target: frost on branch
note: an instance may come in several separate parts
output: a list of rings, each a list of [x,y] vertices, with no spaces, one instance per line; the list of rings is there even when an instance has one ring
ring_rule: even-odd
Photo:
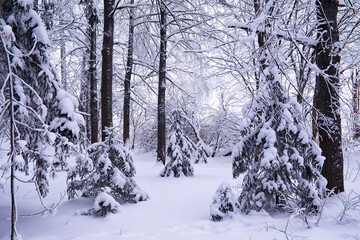
[[[220,221],[227,217],[231,217],[232,215],[236,213],[237,206],[236,205],[236,200],[235,195],[232,190],[230,185],[226,182],[223,182],[217,189],[215,194],[213,198],[213,202],[210,205],[210,217],[211,215],[213,221]]]
[[[177,110],[172,113],[173,121],[171,128],[171,133],[167,150],[167,154],[170,159],[170,161],[166,164],[165,168],[161,171],[160,176],[164,177],[175,176],[173,177],[188,176],[193,176],[194,171],[190,159],[191,149],[191,145],[185,137],[183,132],[182,125],[183,119],[180,111]]]
[[[238,201],[242,212],[248,213],[252,210],[258,211],[262,209],[269,211],[277,209],[287,210],[297,208],[305,209],[306,213],[316,213],[320,205],[320,200],[326,185],[326,180],[321,175],[321,169],[324,159],[319,148],[308,135],[301,116],[301,106],[293,99],[288,97],[280,82],[280,78],[275,67],[268,67],[265,71],[261,81],[262,85],[252,100],[244,106],[243,113],[245,115],[242,124],[242,139],[235,147],[232,154],[233,162],[233,173],[234,179],[241,174],[245,174],[242,186],[242,191]]]
[[[132,177],[135,175],[135,169],[131,155],[126,148],[122,147],[122,143],[118,138],[113,130],[114,129],[107,129],[107,139],[103,142],[95,143],[89,146],[88,153],[88,158],[86,155],[82,155],[77,161],[77,165],[69,171],[68,178],[68,192],[69,198],[74,198],[77,194],[86,197],[96,197],[104,188],[108,189],[107,194],[117,201],[134,202],[144,201],[148,199],[148,195],[140,188],[137,185]]]

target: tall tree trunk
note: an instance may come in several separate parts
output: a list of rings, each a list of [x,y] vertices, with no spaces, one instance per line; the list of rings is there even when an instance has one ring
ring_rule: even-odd
[[[316,65],[325,73],[316,75],[316,84],[315,88],[316,102],[316,106],[318,110],[317,119],[317,123],[320,146],[323,156],[326,158],[323,166],[322,173],[328,182],[327,189],[334,189],[336,193],[344,191],[343,162],[341,121],[340,112],[339,92],[340,88],[339,83],[339,70],[340,60],[339,49],[336,47],[339,40],[339,34],[337,22],[338,4],[338,0],[317,0],[316,5],[318,25],[318,36],[319,42],[316,48]]]
[[[81,83],[80,101],[79,108],[80,111],[85,113],[89,113],[90,111],[90,84],[88,80],[89,76],[87,62],[87,57],[88,57],[86,52],[83,52],[82,66],[83,72],[82,76],[83,76]],[[90,139],[91,135],[90,136],[91,133],[90,128],[91,130],[90,123],[90,119],[89,115],[85,115],[84,117],[86,128],[85,126],[86,131],[86,135],[87,139]]]
[[[166,30],[167,20],[166,21],[167,14],[167,10],[163,0],[159,0],[160,20],[160,49],[159,70],[159,74],[158,97],[158,131],[157,154],[157,161],[161,161],[165,166],[166,156],[166,118],[165,107],[166,79],[166,72],[167,50],[167,34]]]
[[[96,29],[97,31],[97,25],[98,21],[96,9],[95,5],[94,0],[89,0],[87,7],[87,15],[89,27],[88,28],[88,32],[90,39],[89,69],[88,76],[90,84],[90,119],[91,143],[98,142],[98,127],[99,129],[98,122],[99,122],[98,115],[98,105],[97,86],[96,63],[96,54],[97,34]]]
[[[17,239],[17,232],[16,228],[17,216],[16,202],[15,189],[15,158],[16,154],[15,137],[16,139],[15,132],[14,106],[13,101],[14,96],[13,93],[13,83],[12,76],[10,76],[10,81],[9,79],[10,87],[10,156],[11,160],[10,161],[11,165],[10,172],[10,180],[11,202],[11,234],[10,236],[11,240],[13,240]]]
[[[257,38],[258,46],[260,50],[260,60],[259,58],[260,66],[260,71],[256,72],[255,73],[256,85],[256,89],[258,90],[260,86],[260,78],[261,72],[263,72],[268,66],[266,61],[267,59],[264,48],[266,43],[269,38],[269,33],[259,31],[257,34]],[[268,0],[254,0],[254,4],[255,16],[257,17],[261,14],[261,10],[263,9],[268,2]],[[271,25],[267,19],[265,22],[265,28],[267,29],[271,29]],[[271,15],[274,8],[270,8],[265,14]]]
[[[134,9],[130,7],[129,12],[129,26],[128,47],[127,58],[126,69],[124,85],[124,98],[123,113],[124,117],[123,122],[123,140],[124,144],[130,144],[130,138],[129,140],[130,134],[130,99],[131,101],[130,94],[131,79],[132,73],[133,63],[133,59],[134,37]],[[134,0],[130,0],[130,4],[134,4]]]
[[[61,63],[60,61],[61,69],[61,81],[63,85],[65,90],[69,90],[67,88],[66,68],[66,49],[65,42],[63,39],[60,43],[60,53]]]
[[[17,239],[17,232],[16,227],[17,217],[16,196],[15,181],[16,161],[15,163],[16,151],[16,134],[15,127],[16,129],[14,102],[14,86],[10,55],[6,50],[7,49],[6,44],[3,39],[2,35],[0,35],[0,45],[1,43],[0,52],[5,53],[4,56],[6,63],[7,73],[8,82],[9,86],[9,107],[10,129],[10,151],[9,155],[10,159],[10,190],[11,196],[10,194],[11,207],[10,212],[11,210],[10,217],[11,224],[10,235],[10,239],[13,240]],[[1,17],[1,10],[3,9],[9,11],[14,3],[11,1],[4,1],[0,3],[0,19]],[[0,87],[6,87],[5,85]],[[4,85],[6,84],[4,81]]]
[[[11,226],[10,239],[13,240],[17,239],[17,232],[16,228],[17,216],[16,198],[15,179],[16,161],[15,163],[16,151],[16,147],[15,140],[16,142],[15,122],[14,97],[13,74],[12,76],[11,62],[9,54],[4,50],[6,49],[5,44],[1,36],[0,36],[3,47],[6,57],[8,71],[9,83],[9,105],[10,127],[10,154],[9,152],[10,160],[10,181],[11,203]]]
[[[354,68],[351,75],[352,87],[352,94],[353,100],[352,104],[353,112],[353,139],[358,139],[360,138],[359,113],[359,86],[360,88],[359,81],[359,72],[357,68],[355,66],[355,70]]]
[[[113,9],[115,0],[104,0],[104,33],[103,38],[102,61],[102,71],[101,94],[101,109],[102,131],[102,141],[105,141],[106,135],[103,131],[108,127],[112,127],[112,86],[113,64],[113,56],[114,34],[114,26]]]

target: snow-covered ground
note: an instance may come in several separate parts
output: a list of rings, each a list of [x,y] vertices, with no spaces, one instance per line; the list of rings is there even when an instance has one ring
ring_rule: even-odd
[[[234,187],[234,191],[239,191],[240,179],[233,180],[231,170],[231,158],[227,157],[209,159],[209,164],[194,164],[194,177],[184,178],[160,178],[159,173],[163,167],[159,164],[155,164],[155,154],[134,154],[134,159],[137,171],[135,179],[139,186],[149,194],[151,199],[147,201],[134,204],[123,204],[119,213],[111,215],[105,218],[98,218],[80,215],[79,210],[91,208],[93,200],[81,198],[69,201],[65,199],[54,214],[45,216],[23,216],[18,219],[17,230],[24,240],[66,239],[79,240],[123,239],[170,240],[180,239],[193,240],[250,239],[254,240],[281,239],[360,239],[360,198],[352,201],[355,205],[346,212],[344,218],[340,221],[343,204],[348,197],[355,197],[355,192],[360,193],[360,177],[356,178],[358,167],[360,160],[356,153],[346,158],[346,193],[332,198],[327,201],[318,226],[315,226],[316,218],[309,219],[309,227],[297,216],[269,216],[266,212],[254,213],[247,215],[238,215],[231,219],[227,219],[221,222],[212,222],[209,213],[209,205],[217,188],[223,181],[227,181]],[[35,213],[42,209],[37,196],[32,186],[20,184],[16,195],[17,199],[18,211],[20,215]],[[8,188],[5,192],[0,194],[0,239],[8,239],[10,226],[9,216],[10,212],[10,203]],[[50,205],[58,201],[60,193],[66,190],[65,174],[59,174],[50,184],[50,196],[46,198],[46,204]]]

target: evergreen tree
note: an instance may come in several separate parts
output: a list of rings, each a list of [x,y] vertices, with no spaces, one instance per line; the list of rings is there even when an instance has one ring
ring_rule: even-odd
[[[108,188],[104,188],[98,195],[95,199],[94,203],[94,207],[84,214],[85,215],[92,215],[96,216],[103,217],[107,216],[110,213],[116,213],[119,211],[120,205],[109,193],[111,190]]]
[[[1,52],[6,52],[10,55],[11,67],[8,71],[12,74],[15,103],[14,113],[16,123],[17,154],[23,158],[24,162],[18,170],[24,171],[29,174],[33,171],[35,180],[42,196],[46,196],[48,192],[48,176],[49,168],[53,167],[47,148],[56,142],[56,149],[65,148],[64,142],[72,141],[75,142],[79,135],[79,126],[83,121],[82,116],[76,112],[77,100],[63,89],[57,78],[54,67],[50,64],[48,50],[50,43],[47,34],[45,26],[38,14],[31,7],[31,2],[11,0],[12,1],[0,1],[1,7],[0,13],[2,28],[7,27],[11,29],[14,39],[12,43],[6,47],[1,48]],[[1,79],[0,83],[4,92],[5,102],[11,87],[6,79]],[[8,117],[3,115],[0,121],[7,121]],[[34,170],[30,168],[32,161],[35,166]]]
[[[56,149],[64,147],[59,139],[66,139],[66,141],[75,141],[79,135],[79,125],[84,120],[75,110],[77,106],[76,99],[63,90],[56,76],[55,71],[49,60],[48,50],[49,42],[45,26],[38,14],[33,10],[31,1],[9,0],[0,0],[0,32],[1,36],[0,57],[0,70],[4,75],[0,77],[0,108],[2,112],[0,116],[0,123],[4,128],[1,132],[2,137],[7,138],[11,144],[8,163],[9,167],[4,167],[5,173],[0,175],[7,177],[7,172],[10,168],[11,201],[12,211],[11,217],[12,221],[11,239],[17,238],[15,229],[16,217],[15,195],[14,188],[15,170],[24,172],[30,176],[29,182],[35,183],[37,191],[42,198],[48,194],[48,173],[53,166],[49,149],[57,140]]]
[[[198,162],[207,163],[207,158],[206,154],[205,145],[203,141],[201,140],[199,140],[196,146],[195,161],[195,163],[200,163]]]
[[[213,202],[210,205],[210,217],[211,215],[213,221],[220,221],[224,219],[226,217],[231,217],[233,213],[234,214],[235,214],[238,207],[237,206],[235,195],[232,190],[230,185],[226,182],[223,182],[218,188],[213,198]]]
[[[172,176],[176,177],[185,176],[192,176],[194,171],[190,161],[191,151],[191,145],[185,137],[182,127],[182,123],[184,120],[179,110],[176,110],[172,113],[173,121],[171,128],[172,133],[171,133],[167,150],[167,154],[170,160],[160,174],[163,177],[167,177]]]
[[[148,195],[141,189],[137,186],[136,182],[132,178],[135,174],[135,168],[133,162],[132,157],[127,148],[122,147],[123,144],[119,138],[115,133],[113,129],[107,129],[105,133],[107,137],[104,142],[95,143],[89,146],[88,151],[88,155],[81,155],[77,160],[77,165],[68,172],[68,195],[70,199],[75,197],[77,195],[81,195],[85,197],[97,197],[104,192],[104,189],[108,189],[106,192],[109,196],[117,201],[136,202],[148,200]],[[111,212],[113,208],[107,209]]]
[[[316,212],[320,204],[320,199],[326,186],[326,179],[320,174],[324,159],[319,148],[308,135],[302,122],[301,113],[301,106],[293,99],[288,97],[280,82],[280,78],[275,67],[267,67],[261,80],[261,85],[259,90],[252,100],[244,106],[243,111],[244,116],[241,141],[237,144],[233,151],[233,174],[235,178],[245,172],[245,176],[242,185],[243,189],[239,198],[239,205],[242,212],[248,213],[252,210],[259,210],[264,209],[268,211],[279,209],[287,210],[297,208],[305,209],[306,213]]]

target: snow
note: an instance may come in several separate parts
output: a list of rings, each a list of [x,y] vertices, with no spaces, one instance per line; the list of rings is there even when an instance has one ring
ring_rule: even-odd
[[[46,45],[49,44],[50,44],[50,40],[49,40],[45,25],[40,17],[34,10],[30,9],[29,10],[29,16],[31,19],[31,26],[34,27],[33,32],[36,37],[37,37],[37,41],[38,41]]]
[[[31,6],[33,5],[33,1],[31,0],[17,0],[17,1],[20,5],[24,7]]]
[[[105,190],[105,191],[100,193],[96,198],[94,204],[94,209],[97,211],[101,209],[101,204],[100,206],[101,202],[103,206],[110,206],[111,209],[115,209],[117,212],[121,205],[106,192],[111,190]]]
[[[19,217],[17,228],[23,239],[32,240],[62,240],[66,239],[77,240],[121,239],[132,240],[215,240],[224,239],[228,240],[249,239],[255,240],[292,239],[360,239],[360,211],[348,210],[344,219],[340,221],[343,202],[348,199],[352,189],[356,192],[360,192],[359,179],[354,179],[360,154],[354,154],[346,158],[346,166],[350,173],[353,168],[354,175],[348,177],[346,181],[347,192],[327,200],[318,226],[314,225],[318,218],[309,218],[310,228],[306,226],[298,216],[290,215],[269,216],[267,212],[252,212],[248,215],[237,214],[220,222],[211,221],[209,206],[219,185],[224,181],[230,184],[235,194],[239,194],[239,186],[241,179],[232,180],[231,157],[224,157],[208,158],[208,164],[194,164],[195,174],[192,178],[162,178],[157,174],[164,166],[155,163],[156,156],[154,153],[134,154],[134,161],[137,172],[135,180],[150,196],[150,200],[134,204],[122,204],[120,213],[110,214],[104,218],[80,215],[79,212],[93,207],[94,199],[80,198],[68,201],[66,199],[53,215],[40,216]],[[32,185],[19,184],[19,188],[16,194],[19,214],[30,214],[42,210],[40,203]],[[9,190],[7,186],[4,193],[0,194],[0,240],[8,239],[10,226],[9,214],[10,204]],[[66,173],[59,173],[57,177],[50,181],[50,195],[44,200],[47,206],[59,202],[59,193],[66,189]],[[350,197],[355,197],[353,192]],[[286,235],[281,231],[286,231]]]

